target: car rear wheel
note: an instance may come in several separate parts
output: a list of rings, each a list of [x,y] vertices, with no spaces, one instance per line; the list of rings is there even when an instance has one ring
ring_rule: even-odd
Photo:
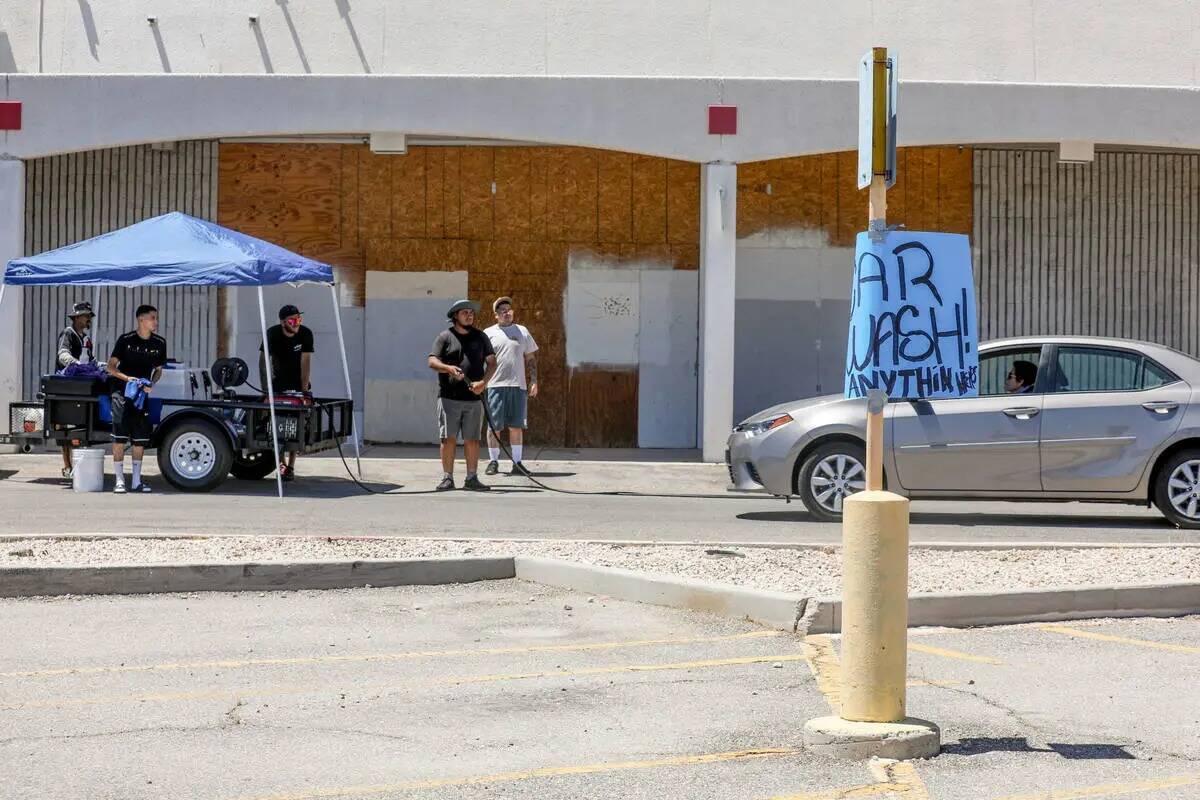
[[[865,489],[865,448],[860,444],[848,441],[833,441],[819,446],[807,455],[798,470],[795,490],[808,511],[816,518],[825,521],[841,521],[843,500],[849,495]]]
[[[1172,455],[1158,471],[1154,490],[1155,504],[1169,521],[1181,528],[1200,529],[1200,449],[1187,449]]]
[[[213,423],[197,419],[189,419],[174,426],[166,435],[158,449],[158,463],[163,477],[173,486],[181,491],[198,492],[210,491],[222,483],[229,473],[233,457],[233,451],[225,434]]]

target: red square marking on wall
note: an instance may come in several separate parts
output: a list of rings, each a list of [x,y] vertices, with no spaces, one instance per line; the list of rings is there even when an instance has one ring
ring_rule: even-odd
[[[21,101],[0,101],[0,130],[20,130],[22,125],[22,105]]]
[[[708,134],[713,135],[735,135],[737,131],[737,106],[711,105],[708,109]]]

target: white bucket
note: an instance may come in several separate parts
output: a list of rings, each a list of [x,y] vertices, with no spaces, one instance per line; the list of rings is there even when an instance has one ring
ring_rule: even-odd
[[[72,450],[73,487],[75,492],[102,492],[104,487],[104,463],[107,452],[101,448],[77,448]]]

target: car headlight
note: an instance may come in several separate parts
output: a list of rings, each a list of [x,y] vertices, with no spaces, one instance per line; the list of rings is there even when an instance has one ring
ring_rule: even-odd
[[[784,414],[777,417],[767,420],[751,423],[742,423],[735,427],[735,432],[741,432],[753,436],[761,435],[793,421],[793,418],[788,414]]]

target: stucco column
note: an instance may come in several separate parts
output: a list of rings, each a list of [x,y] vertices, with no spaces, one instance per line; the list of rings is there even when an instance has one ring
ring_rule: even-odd
[[[736,164],[708,163],[701,166],[700,297],[699,391],[700,395],[699,436],[703,461],[718,462],[723,460],[725,446],[733,421],[734,339],[736,230]]]
[[[8,433],[8,403],[22,400],[23,336],[23,318],[22,291],[20,287],[6,286],[0,309],[0,428]],[[0,272],[9,260],[24,255],[24,163],[5,154],[0,154]]]

